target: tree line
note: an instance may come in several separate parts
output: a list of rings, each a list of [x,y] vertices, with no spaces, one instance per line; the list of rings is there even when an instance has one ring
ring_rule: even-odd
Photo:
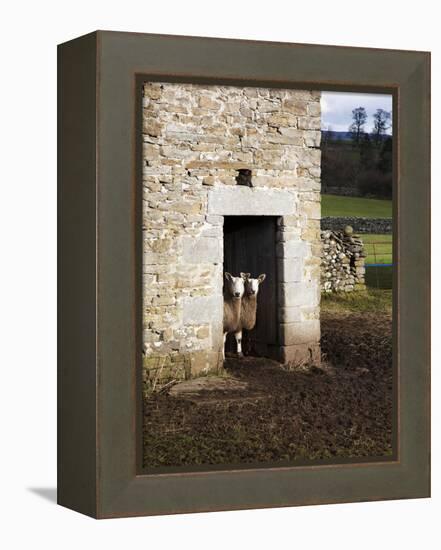
[[[391,113],[382,109],[377,109],[373,116],[373,131],[368,133],[365,129],[368,117],[365,107],[358,107],[352,110],[352,121],[348,129],[351,137],[350,141],[334,139],[332,132],[325,132],[325,138],[322,142],[322,184],[324,192],[330,187],[334,190],[338,190],[344,194],[384,198],[392,198],[392,137],[386,133],[391,127]]]
[[[373,131],[371,134],[376,145],[378,145],[386,133],[391,127],[391,112],[379,108],[373,115],[374,122],[373,123]],[[361,138],[366,135],[365,126],[368,116],[365,107],[358,107],[352,110],[352,122],[349,127],[349,130],[355,143],[359,143]]]

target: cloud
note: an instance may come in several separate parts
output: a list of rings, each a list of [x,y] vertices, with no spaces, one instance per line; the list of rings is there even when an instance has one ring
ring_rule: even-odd
[[[373,115],[377,109],[381,108],[387,111],[392,111],[392,95],[386,94],[370,94],[346,92],[329,92],[323,91],[321,98],[322,120],[322,129],[331,129],[335,131],[347,131],[352,121],[352,110],[360,106],[365,108],[368,116],[368,119],[365,127],[366,131],[372,131],[373,127]]]

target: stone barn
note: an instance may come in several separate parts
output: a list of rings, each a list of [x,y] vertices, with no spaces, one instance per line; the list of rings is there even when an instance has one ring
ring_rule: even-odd
[[[241,271],[250,272],[253,277],[265,272],[266,278],[259,291],[256,329],[249,335],[252,353],[273,358],[283,363],[319,361],[320,341],[319,307],[320,301],[320,92],[285,89],[166,83],[145,83],[143,102],[143,343],[145,388],[153,389],[169,381],[219,371],[222,367],[223,271],[236,275]]]

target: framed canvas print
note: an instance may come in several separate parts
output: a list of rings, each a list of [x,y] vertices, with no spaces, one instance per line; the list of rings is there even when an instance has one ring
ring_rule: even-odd
[[[425,497],[430,496],[429,347],[430,245],[430,57],[428,53],[98,31],[59,46],[59,413],[58,501],[62,505],[97,518]]]

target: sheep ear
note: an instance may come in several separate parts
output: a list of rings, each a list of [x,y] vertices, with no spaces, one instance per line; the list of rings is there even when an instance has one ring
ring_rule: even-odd
[[[261,283],[265,280],[266,276],[266,274],[263,274],[259,275],[258,279],[259,283]]]
[[[232,280],[232,276],[229,272],[225,272],[225,274],[224,275],[226,279],[230,281]]]
[[[250,277],[250,273],[246,273],[240,272],[240,276],[244,279],[246,279]]]

